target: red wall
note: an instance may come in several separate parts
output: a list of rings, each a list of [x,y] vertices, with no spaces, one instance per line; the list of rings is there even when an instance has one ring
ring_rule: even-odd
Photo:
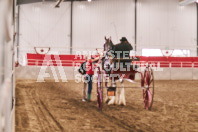
[[[73,66],[77,63],[81,63],[84,61],[83,56],[69,55],[48,55],[32,54],[28,53],[27,55],[28,65],[31,66],[45,66],[49,65],[58,66]],[[140,60],[141,61],[135,61],[131,63],[138,64],[139,64],[143,66],[147,63],[151,64],[155,66],[164,67],[183,67],[183,68],[187,67],[191,68],[192,67],[198,68],[198,57],[149,57],[139,56]]]

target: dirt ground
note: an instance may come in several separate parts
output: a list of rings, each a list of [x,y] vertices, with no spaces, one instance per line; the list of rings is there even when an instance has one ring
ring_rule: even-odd
[[[82,102],[82,83],[75,83],[73,80],[66,83],[50,81],[46,81],[45,83],[38,83],[34,80],[17,80],[16,85],[16,132],[48,132],[63,131],[61,132],[73,131],[77,132],[82,131],[90,132],[95,131],[147,131],[169,131],[173,132],[174,131],[193,132],[198,131],[198,81],[155,81],[155,94],[153,106],[151,111],[145,110],[143,106],[142,91],[140,88],[125,89],[126,100],[127,105],[123,106],[113,105],[109,106],[104,103],[103,111],[98,110],[96,103],[96,88],[95,84],[92,93],[92,102]],[[140,86],[139,83],[132,84],[130,83],[125,83],[126,86]]]

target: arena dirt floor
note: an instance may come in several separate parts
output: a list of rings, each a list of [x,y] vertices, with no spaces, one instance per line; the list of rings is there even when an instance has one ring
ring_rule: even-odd
[[[90,132],[95,131],[158,131],[175,131],[192,132],[198,131],[198,81],[155,81],[155,92],[154,103],[151,111],[148,111],[143,108],[142,93],[141,88],[125,89],[126,100],[127,105],[123,106],[113,105],[109,106],[105,104],[104,105],[103,111],[99,111],[96,104],[96,84],[94,87],[92,95],[92,102],[82,102],[82,83],[76,83],[73,81],[55,83],[54,81],[47,81],[44,83],[38,83],[34,80],[17,80],[16,85],[16,132],[53,132],[58,131],[62,132],[73,131],[77,132],[82,131]],[[140,83],[132,84],[127,83],[124,85],[135,85],[140,86]]]

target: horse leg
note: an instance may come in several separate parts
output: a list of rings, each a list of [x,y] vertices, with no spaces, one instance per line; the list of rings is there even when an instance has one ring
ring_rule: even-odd
[[[106,94],[105,103],[108,103],[110,101],[110,97],[107,95]]]
[[[119,88],[117,88],[116,91],[115,100],[115,104],[119,104],[119,91],[118,93]]]
[[[124,105],[125,107],[126,103],[125,96],[124,83],[121,83],[120,96],[119,101],[119,105]]]
[[[115,104],[116,104],[116,97],[114,96],[113,95],[108,103],[108,105]],[[112,83],[112,87],[116,87],[116,84],[113,80]],[[116,89],[116,91],[117,91],[117,90]]]
[[[115,96],[112,96],[109,102],[108,101],[108,105],[115,104],[116,104],[116,100]]]

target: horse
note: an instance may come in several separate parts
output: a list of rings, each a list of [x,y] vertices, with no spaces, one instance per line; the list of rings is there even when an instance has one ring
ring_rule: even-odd
[[[122,77],[118,77],[118,78],[111,80],[111,86],[109,87],[113,87],[115,90],[116,91],[115,96],[109,96],[107,95],[105,99],[105,101],[108,105],[115,104],[124,105],[124,106],[126,105],[125,94],[124,86],[124,82]],[[105,72],[105,76],[108,75],[109,75],[109,79],[111,75],[111,70],[110,71],[105,70],[105,68],[109,69],[110,67],[110,70],[112,66],[112,61],[111,63],[112,57],[111,59],[112,51],[113,51],[115,46],[112,41],[111,38],[112,37],[108,38],[105,37],[104,49],[105,55],[103,60],[102,61],[103,68]],[[121,83],[121,88],[117,88],[116,90],[116,82],[117,82],[120,81]],[[108,89],[107,84],[108,83],[105,84]],[[119,89],[120,91],[117,90]],[[107,77],[105,78],[107,79]],[[107,82],[107,80],[105,81]]]
[[[105,42],[103,48],[104,46],[104,51],[107,51],[108,53],[108,51],[113,49],[115,45],[113,43],[111,39],[111,36],[110,38],[106,38],[106,35],[105,37]]]

